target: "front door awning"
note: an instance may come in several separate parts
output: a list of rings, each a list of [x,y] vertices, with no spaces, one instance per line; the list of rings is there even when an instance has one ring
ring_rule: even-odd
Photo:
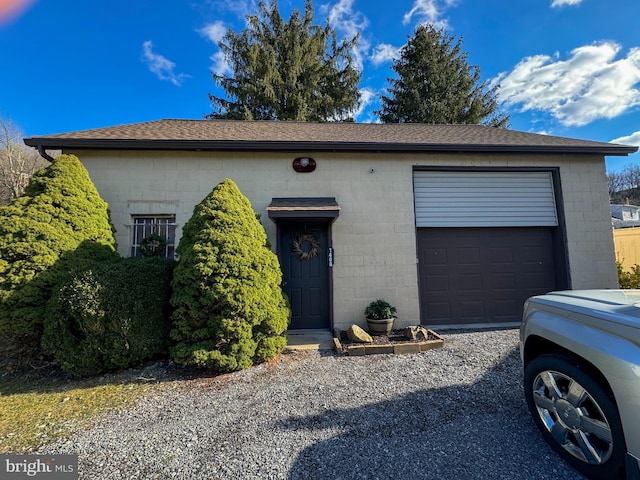
[[[274,221],[281,219],[328,219],[332,221],[339,216],[340,207],[337,203],[335,197],[297,197],[293,198],[273,198],[267,209],[268,216]]]

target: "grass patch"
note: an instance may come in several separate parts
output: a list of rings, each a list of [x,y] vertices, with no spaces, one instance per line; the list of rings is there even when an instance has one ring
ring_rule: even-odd
[[[0,379],[0,454],[12,453],[23,454],[31,452],[42,445],[67,436],[76,431],[91,424],[92,419],[101,414],[133,405],[138,400],[151,392],[162,389],[164,384],[131,372],[84,380],[74,379],[56,370],[53,374],[31,374]]]

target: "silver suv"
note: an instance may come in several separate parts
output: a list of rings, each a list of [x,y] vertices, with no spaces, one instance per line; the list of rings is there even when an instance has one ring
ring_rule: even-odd
[[[551,446],[570,464],[590,479],[640,479],[640,290],[578,290],[554,292],[530,298],[525,304],[523,320],[520,330],[520,353],[524,369],[524,392],[527,404],[535,423]]]

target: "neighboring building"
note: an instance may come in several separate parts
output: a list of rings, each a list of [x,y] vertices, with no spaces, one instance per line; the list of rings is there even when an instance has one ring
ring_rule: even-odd
[[[624,222],[634,222],[636,223],[631,223],[627,226],[636,226],[640,225],[640,207],[638,206],[626,204],[611,204],[610,207],[612,219],[613,218],[621,221],[616,228],[624,228],[625,225]]]
[[[459,325],[518,324],[526,297],[556,289],[616,288],[617,279],[604,159],[604,155],[627,155],[638,150],[634,147],[526,133],[475,125],[381,124],[163,120],[152,122],[29,138],[25,143],[41,150],[56,149],[79,156],[101,195],[109,203],[121,255],[136,255],[141,240],[154,231],[167,237],[167,252],[170,256],[193,209],[223,178],[233,178],[261,218],[274,249],[279,255],[284,277],[283,287],[290,299],[293,312],[291,329],[346,327],[353,323],[364,324],[363,309],[372,299],[383,298],[398,307],[397,326],[421,324],[436,327]]]

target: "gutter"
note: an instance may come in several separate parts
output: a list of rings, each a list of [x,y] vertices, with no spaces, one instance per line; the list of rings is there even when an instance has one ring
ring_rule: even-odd
[[[46,152],[45,148],[42,144],[38,144],[37,146],[37,150],[41,157],[50,162],[51,163],[53,163],[55,159]]]
[[[434,152],[519,153],[588,154],[596,154],[618,156],[624,156],[637,152],[639,147],[612,144],[608,145],[540,145],[510,144],[419,144],[372,142],[326,142],[304,141],[233,141],[225,140],[205,141],[201,140],[95,139],[80,139],[35,137],[23,140],[26,145],[36,147],[41,154],[44,148],[63,149],[149,150],[216,151],[285,151],[289,152],[308,151],[353,152],[419,152],[423,153]]]

